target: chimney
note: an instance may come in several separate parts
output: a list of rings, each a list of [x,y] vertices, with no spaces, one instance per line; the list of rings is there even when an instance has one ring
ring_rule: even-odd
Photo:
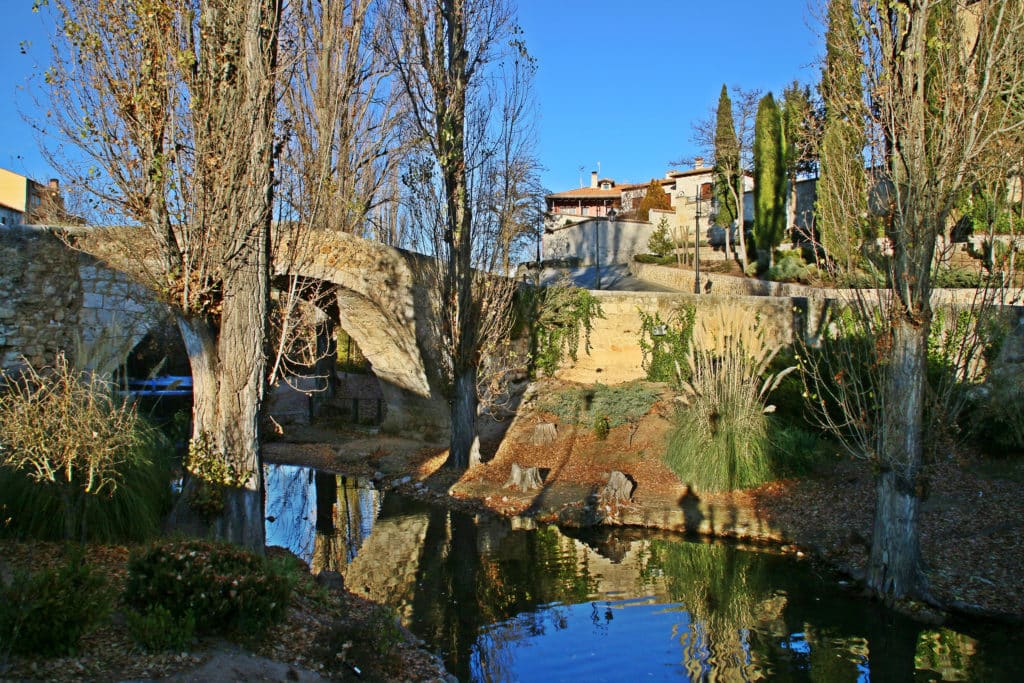
[[[704,167],[704,157],[700,156],[696,156],[694,160],[694,168],[699,169]]]
[[[590,187],[596,189],[598,186],[598,175],[597,171],[591,171],[591,183]]]
[[[49,189],[55,191],[59,191],[59,180],[55,178],[51,178],[48,182]]]

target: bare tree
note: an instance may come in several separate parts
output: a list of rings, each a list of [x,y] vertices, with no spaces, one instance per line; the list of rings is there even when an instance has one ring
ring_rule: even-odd
[[[877,463],[877,500],[867,581],[872,590],[891,598],[927,594],[927,582],[921,570],[918,534],[920,476],[924,446],[924,414],[927,396],[927,344],[933,320],[932,279],[937,247],[959,195],[977,181],[1005,176],[1014,169],[991,159],[1007,157],[992,152],[1019,138],[1024,118],[1024,8],[1022,0],[905,0],[885,2],[855,0],[856,40],[843,48],[864,56],[869,142],[881,153],[874,174],[887,195],[892,256],[888,266],[888,285],[875,302],[859,301],[849,325],[864,339],[862,352],[868,376],[858,387],[843,388],[834,421],[845,432],[859,435],[856,453]],[[820,402],[827,403],[824,393],[854,376],[819,372],[810,374]],[[1019,149],[1008,158],[1020,159]]]
[[[529,118],[527,77],[533,68],[513,25],[513,13],[506,0],[402,0],[395,4],[382,45],[407,97],[410,130],[420,150],[411,161],[404,178],[415,206],[412,215],[436,265],[432,275],[438,294],[436,308],[446,381],[451,393],[451,436],[448,466],[463,469],[478,458],[477,419],[479,405],[478,382],[482,355],[493,341],[505,337],[512,284],[501,276],[509,272],[508,250],[517,226],[520,203],[515,197],[528,181],[534,167],[523,129]]]
[[[109,233],[104,242],[110,256],[175,305],[193,373],[194,412],[190,468],[217,487],[226,486],[218,527],[220,536],[262,551],[264,535],[261,494],[259,415],[265,392],[271,208],[273,194],[274,116],[280,0],[115,0],[53,0],[61,31],[54,41],[54,61],[46,79],[50,101],[48,126],[88,160],[78,165],[55,149],[50,159],[92,193],[111,215],[139,226]]]

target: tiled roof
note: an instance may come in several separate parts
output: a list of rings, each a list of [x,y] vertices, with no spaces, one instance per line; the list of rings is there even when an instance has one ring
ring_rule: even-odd
[[[546,195],[547,199],[583,199],[588,198],[599,199],[618,198],[621,193],[620,188],[614,188],[605,190],[587,187]]]

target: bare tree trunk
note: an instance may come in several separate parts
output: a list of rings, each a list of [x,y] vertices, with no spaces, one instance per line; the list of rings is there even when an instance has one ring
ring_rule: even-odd
[[[478,402],[477,397],[477,370],[474,365],[465,368],[456,376],[453,399],[450,406],[451,429],[449,457],[445,464],[449,467],[464,470],[480,461],[477,427]]]
[[[882,469],[877,482],[877,499],[867,577],[867,585],[879,594],[896,598],[919,594],[927,590],[925,576],[920,572],[919,519],[919,501],[917,491],[917,477],[921,468],[924,390],[925,385],[927,325],[916,324],[902,315],[892,326],[892,350],[886,390],[881,459]]]

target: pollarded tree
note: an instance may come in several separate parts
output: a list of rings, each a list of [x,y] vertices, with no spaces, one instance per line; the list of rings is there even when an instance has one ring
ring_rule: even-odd
[[[888,233],[892,246],[887,288],[876,301],[858,300],[851,323],[865,341],[860,357],[868,356],[867,367],[843,366],[844,354],[838,367],[820,366],[810,375],[815,393],[833,398],[819,403],[835,432],[853,454],[870,459],[877,467],[877,498],[866,580],[869,588],[889,598],[927,594],[927,581],[922,571],[919,545],[920,477],[923,462],[928,341],[932,323],[932,277],[938,240],[944,234],[950,214],[965,189],[1007,175],[1021,157],[1020,136],[1024,121],[1024,0],[981,0],[970,3],[947,0],[856,0],[853,5],[854,29],[836,49],[862,56],[871,146],[879,151],[878,182],[887,189],[891,215]],[[847,390],[846,381],[867,370],[872,378]],[[841,206],[851,221],[857,205]],[[847,5],[849,0],[833,0],[833,5]]]
[[[193,373],[193,438],[189,467],[202,478],[227,487],[217,527],[219,535],[262,552],[264,544],[260,457],[260,410],[265,395],[271,211],[274,183],[274,115],[280,0],[114,0],[52,0],[59,27],[51,68],[47,73],[49,130],[81,153],[73,159],[50,157],[54,164],[91,193],[114,221],[130,221],[139,227],[112,233],[104,244],[117,263],[125,265],[175,307]]]
[[[785,196],[786,177],[785,150],[781,112],[772,95],[768,93],[760,102],[756,116],[754,151],[754,206],[755,212],[754,239],[759,252],[764,252],[770,266],[773,262],[774,250],[781,242],[785,234],[786,223]]]
[[[867,139],[865,130],[867,113],[863,90],[864,65],[862,52],[857,40],[857,29],[852,2],[829,2],[827,15],[826,54],[820,89],[825,115],[820,146],[820,176],[817,184],[816,225],[821,243],[833,266],[841,272],[849,273],[857,267],[859,249],[864,238],[868,214],[867,181],[864,158]]]
[[[638,206],[636,215],[637,219],[645,221],[649,220],[650,209],[663,209],[668,210],[671,206],[671,202],[668,193],[666,193],[660,182],[652,179],[647,188],[645,195]]]

